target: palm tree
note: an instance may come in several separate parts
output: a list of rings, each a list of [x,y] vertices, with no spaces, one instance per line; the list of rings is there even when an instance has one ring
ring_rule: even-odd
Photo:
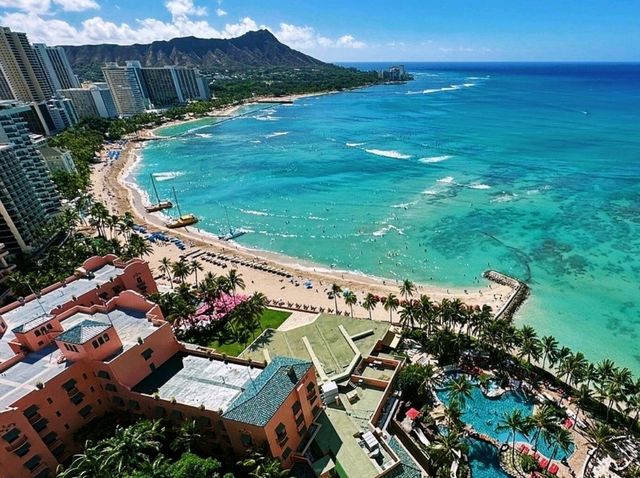
[[[194,259],[190,261],[190,269],[192,273],[194,273],[195,278],[195,282],[196,288],[199,284],[198,279],[198,273],[199,271],[203,271],[203,267],[201,263],[196,259]]]
[[[400,325],[404,328],[412,328],[415,326],[415,322],[419,321],[420,311],[419,303],[416,301],[409,301],[404,304],[399,314],[400,318]]]
[[[540,356],[542,349],[541,343],[537,337],[537,333],[533,327],[525,325],[518,332],[517,336],[520,344],[518,356],[521,358],[526,357],[527,359],[527,364],[531,364],[531,358],[537,359]]]
[[[333,283],[331,287],[331,291],[335,302],[335,308],[336,314],[338,311],[338,306],[337,299],[338,295],[342,292],[342,288],[337,284]]]
[[[571,433],[566,428],[558,427],[554,430],[551,431],[543,430],[545,442],[552,447],[552,452],[545,469],[548,470],[552,460],[554,460],[557,454],[558,450],[562,450],[566,454],[567,454],[572,444]]]
[[[129,471],[137,469],[150,460],[150,454],[153,452],[157,453],[161,449],[164,430],[159,421],[143,421],[127,428],[117,426],[114,435],[102,442],[103,467],[116,472],[117,474],[124,475]]]
[[[195,420],[185,420],[180,426],[175,437],[170,446],[171,450],[175,452],[181,454],[185,452],[190,453],[194,445],[197,444],[201,437]]]
[[[447,383],[448,397],[449,400],[458,402],[463,408],[466,403],[466,400],[471,398],[471,394],[473,386],[466,377],[465,375],[461,375],[456,379],[452,379]]]
[[[585,407],[590,403],[593,397],[593,393],[588,385],[583,384],[577,391],[576,398],[576,415],[573,427],[575,427],[578,421],[579,417],[581,411],[584,411]]]
[[[251,455],[251,457],[238,463],[249,471],[249,476],[253,478],[283,478],[289,475],[289,470],[283,470],[279,461],[275,459],[270,458],[255,450]]]
[[[541,350],[543,362],[542,363],[542,367],[544,370],[547,359],[552,368],[558,352],[558,348],[559,342],[552,336],[544,336],[541,340]]]
[[[436,317],[436,307],[431,300],[427,295],[421,295],[419,299],[420,315],[420,321],[426,325],[426,331],[428,335],[431,333],[431,329],[434,324]]]
[[[353,305],[357,303],[357,298],[355,294],[351,291],[346,291],[343,295],[343,297],[345,304],[349,306],[351,311],[351,317],[353,317]]]
[[[439,469],[443,469],[450,470],[453,463],[461,458],[466,449],[464,442],[462,433],[458,430],[449,430],[448,432],[437,435],[433,444],[429,446],[428,453]]]
[[[537,409],[535,413],[526,419],[528,428],[534,430],[534,433],[532,437],[533,443],[533,449],[537,450],[538,443],[541,433],[545,430],[552,429],[556,424],[556,417],[554,409],[548,405],[544,405]]]
[[[174,276],[183,284],[190,273],[190,268],[188,264],[185,260],[181,259],[180,260],[172,264],[172,271]]]
[[[462,411],[460,405],[457,401],[452,401],[444,407],[444,414],[447,420],[449,428],[452,430],[456,430],[462,428]]]
[[[400,295],[406,300],[408,300],[414,293],[417,289],[415,285],[411,280],[405,279],[400,286],[399,291],[400,291]]]
[[[90,224],[95,227],[99,236],[106,238],[104,227],[107,220],[110,216],[108,211],[106,207],[101,202],[93,203],[90,209],[90,213],[91,217]]]
[[[516,409],[509,412],[505,412],[503,419],[499,423],[497,427],[497,431],[509,431],[509,436],[512,440],[512,462],[515,462],[515,444],[518,432],[526,436],[527,428],[527,424],[520,409]]]
[[[66,470],[59,465],[57,477],[60,478],[106,478],[113,475],[103,469],[104,458],[99,447],[95,446],[91,446],[91,442],[86,442],[84,452],[74,455],[71,465]]]
[[[172,264],[170,259],[166,257],[163,257],[160,262],[160,264],[159,268],[162,273],[167,275],[169,279],[171,287],[172,290],[173,288],[172,268]]]
[[[369,313],[369,319],[372,320],[372,310],[376,307],[377,303],[377,301],[375,297],[372,293],[367,293],[362,303],[363,308]]]
[[[586,438],[588,442],[594,449],[594,454],[600,451],[606,451],[610,450],[614,436],[614,432],[608,425],[600,423],[590,425],[586,430]]]
[[[384,310],[389,312],[390,323],[393,323],[392,317],[393,311],[397,310],[397,309],[399,305],[399,301],[397,297],[393,293],[389,293],[389,295],[385,298],[384,305]]]
[[[235,297],[238,288],[243,289],[245,288],[245,283],[243,278],[242,280],[242,276],[237,270],[233,269],[228,272],[227,276],[227,280],[230,287],[232,291],[233,296]]]
[[[130,235],[127,247],[127,251],[126,255],[129,257],[143,257],[152,253],[153,249],[151,245],[143,238],[139,235],[134,233]]]

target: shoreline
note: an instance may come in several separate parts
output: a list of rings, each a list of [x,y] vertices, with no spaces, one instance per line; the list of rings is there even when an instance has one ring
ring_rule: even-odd
[[[155,134],[159,129],[199,120],[203,118],[194,118],[185,120],[173,121],[152,129],[139,132],[123,148],[120,159],[110,164],[102,162],[92,166],[90,192],[113,213],[122,214],[127,211],[131,212],[138,223],[153,231],[162,231],[194,245],[183,252],[174,247],[154,244],[152,254],[147,258],[154,274],[158,274],[158,265],[163,256],[177,261],[181,254],[187,254],[196,248],[205,251],[230,255],[249,261],[255,261],[285,270],[300,281],[309,280],[316,285],[308,289],[259,270],[234,265],[245,279],[248,293],[259,291],[271,299],[280,299],[297,304],[313,305],[317,307],[335,308],[334,300],[327,298],[326,290],[333,282],[356,293],[360,302],[367,291],[382,297],[392,293],[399,297],[399,280],[368,275],[363,273],[336,269],[280,253],[255,249],[232,242],[222,241],[210,232],[191,227],[186,230],[169,229],[164,226],[165,220],[161,214],[147,213],[144,209],[146,194],[130,177],[142,158],[141,151],[146,140],[160,137]],[[417,289],[416,294],[425,294],[435,301],[458,298],[468,305],[490,305],[497,316],[510,302],[514,290],[512,286],[491,281],[481,285],[471,284],[467,287],[449,287],[415,282]],[[254,102],[228,107],[209,113],[206,117],[232,116],[240,107],[262,103],[271,98],[256,98]],[[294,101],[301,98],[338,93],[329,92],[279,97],[279,101]],[[379,320],[389,320],[389,314],[378,306],[372,313],[373,318]],[[220,274],[225,269],[203,262],[204,270]],[[354,316],[368,317],[368,312],[358,304],[354,308]],[[341,299],[338,303],[338,310],[348,310]]]

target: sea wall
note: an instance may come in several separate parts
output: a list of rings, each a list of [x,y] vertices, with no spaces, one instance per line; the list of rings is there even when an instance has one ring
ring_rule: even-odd
[[[514,315],[518,309],[527,298],[530,292],[529,286],[527,284],[505,274],[492,270],[484,271],[483,277],[495,283],[511,287],[512,291],[509,297],[500,310],[497,311],[495,317],[498,319],[505,319],[510,320]]]

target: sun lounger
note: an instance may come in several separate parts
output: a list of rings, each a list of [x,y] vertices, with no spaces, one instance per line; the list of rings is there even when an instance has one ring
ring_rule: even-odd
[[[549,467],[548,472],[554,475],[556,475],[559,469],[558,465],[554,463]]]

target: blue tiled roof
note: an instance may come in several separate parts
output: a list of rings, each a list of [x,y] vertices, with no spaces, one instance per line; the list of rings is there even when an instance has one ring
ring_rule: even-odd
[[[420,470],[416,466],[413,460],[405,449],[400,444],[395,437],[392,437],[388,442],[389,445],[398,456],[401,462],[399,466],[393,469],[387,476],[390,478],[421,478],[422,474]]]
[[[57,336],[56,339],[65,342],[73,344],[83,344],[110,328],[111,324],[99,322],[92,320],[83,320],[82,322]]]
[[[247,384],[247,388],[230,404],[223,416],[228,419],[257,426],[265,426],[274,415],[285,400],[294,389],[300,380],[308,371],[313,363],[291,358],[278,356],[272,360],[256,379]],[[292,368],[295,375],[290,374]]]

